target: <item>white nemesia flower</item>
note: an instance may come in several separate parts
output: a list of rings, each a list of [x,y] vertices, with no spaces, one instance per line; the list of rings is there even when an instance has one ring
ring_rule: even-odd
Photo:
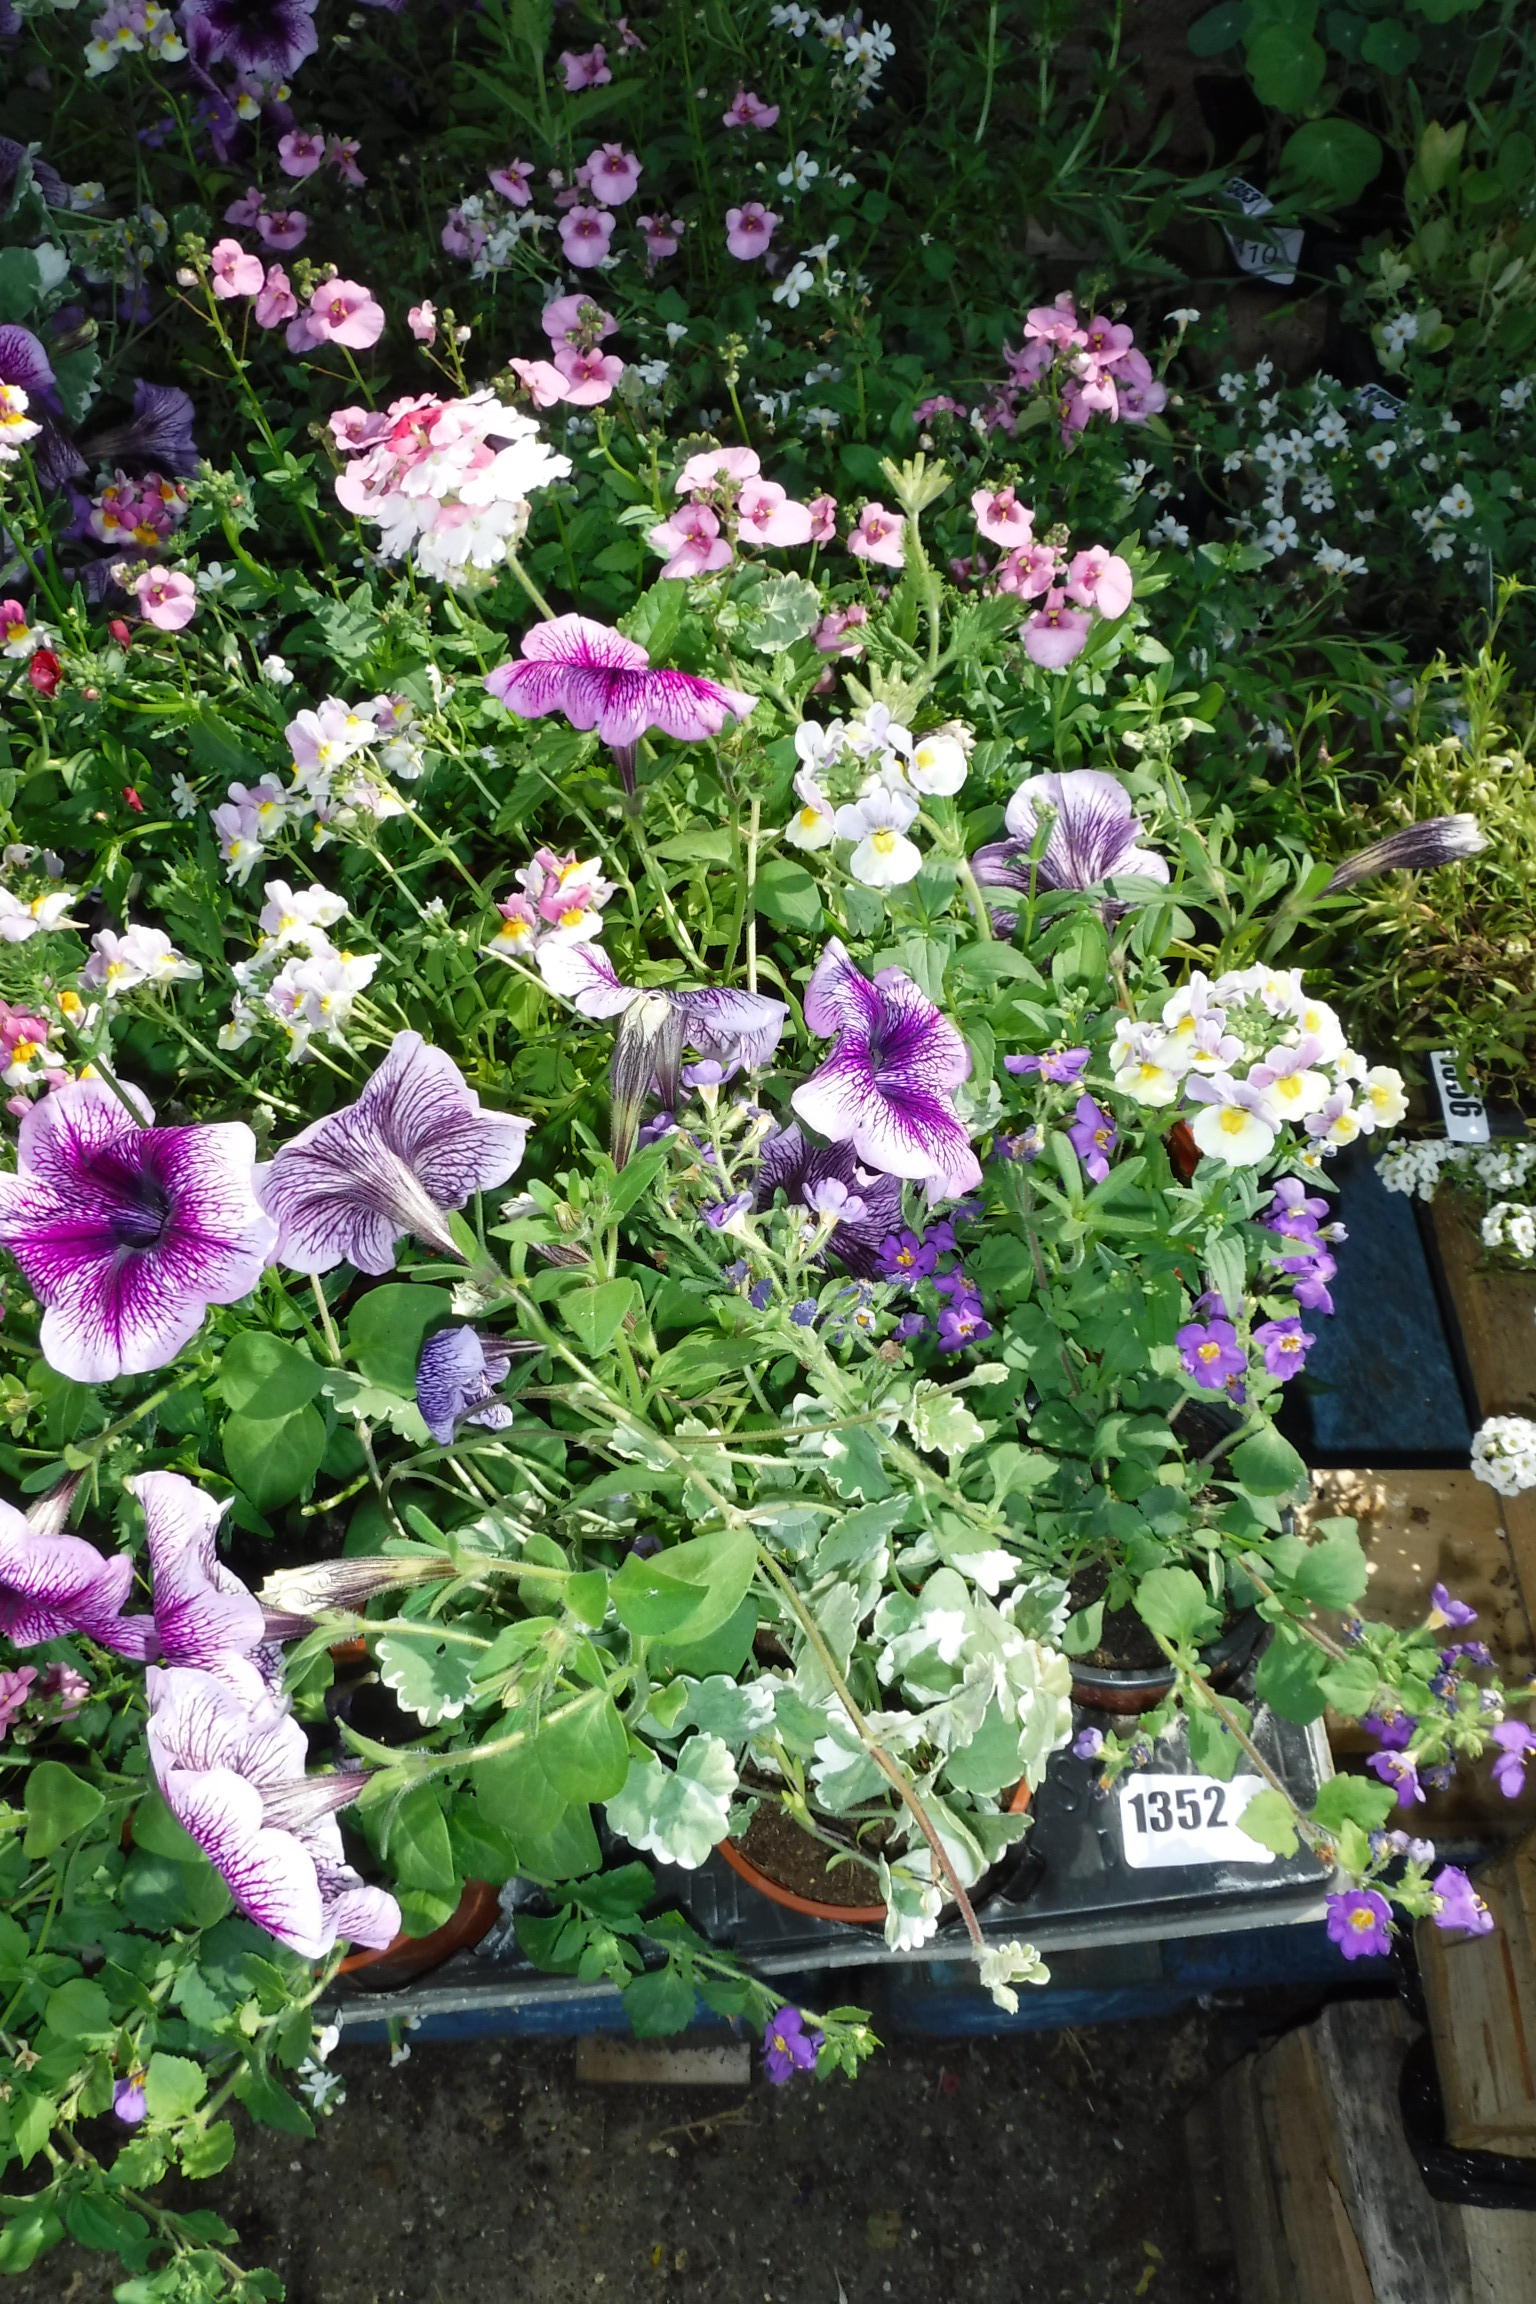
[[[879,786],[836,811],[835,825],[838,836],[858,842],[847,865],[851,875],[863,885],[878,889],[902,885],[916,877],[922,865],[921,851],[904,835],[917,814],[917,803],[906,793]]]

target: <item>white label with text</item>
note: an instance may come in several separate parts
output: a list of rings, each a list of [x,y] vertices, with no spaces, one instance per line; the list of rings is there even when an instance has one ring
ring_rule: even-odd
[[[1125,1860],[1131,1869],[1208,1865],[1224,1863],[1271,1864],[1275,1854],[1241,1830],[1239,1820],[1252,1799],[1265,1788],[1259,1776],[1240,1776],[1225,1784],[1203,1776],[1133,1774],[1120,1782],[1118,1796]]]
[[[1463,1088],[1460,1082],[1454,1052],[1436,1051],[1430,1054],[1429,1063],[1441,1106],[1447,1139],[1453,1143],[1486,1144],[1491,1138],[1483,1100],[1475,1092]]]

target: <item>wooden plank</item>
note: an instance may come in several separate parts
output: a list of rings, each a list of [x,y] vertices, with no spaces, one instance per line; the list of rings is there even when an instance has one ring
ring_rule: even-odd
[[[1275,2177],[1275,2189],[1289,2254],[1295,2269],[1295,2304],[1377,2304],[1367,2265],[1342,2200],[1325,2084],[1310,2031],[1296,2030],[1282,2037],[1260,2060],[1257,2075],[1263,2122]]]
[[[1460,2147],[1495,2150],[1536,2160],[1536,1842],[1534,1838],[1477,1872],[1476,1882],[1495,1919],[1494,1931],[1475,1937],[1450,1937],[1423,1921],[1415,1932],[1431,2033],[1445,2106],[1448,2141]]]
[[[1476,1205],[1470,1196],[1442,1192],[1431,1206],[1431,1217],[1436,1244],[1449,1289],[1474,1386],[1480,1418],[1500,1413],[1536,1417],[1536,1275],[1477,1269],[1482,1252]],[[1530,1616],[1536,1620],[1536,1499],[1527,1496],[1504,1500],[1504,1520],[1510,1552]]]
[[[1518,2211],[1494,2211],[1467,2208],[1455,2211],[1464,2236],[1469,2262],[1471,2304],[1531,2304],[1536,2295],[1536,2214]]]
[[[635,2085],[689,2087],[747,2087],[751,2079],[751,2048],[746,2041],[695,2047],[652,2044],[602,2036],[587,2036],[577,2040],[576,2075],[578,2081],[600,2085]]]
[[[1250,2057],[1224,2077],[1216,2092],[1224,2181],[1241,2304],[1298,2304],[1295,2280],[1277,2200],[1274,2176],[1263,2125],[1256,2077],[1257,2059]]]

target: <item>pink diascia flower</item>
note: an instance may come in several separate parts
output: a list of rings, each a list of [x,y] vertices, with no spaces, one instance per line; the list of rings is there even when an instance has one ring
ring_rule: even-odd
[[[407,317],[408,328],[414,339],[425,345],[431,345],[436,335],[437,317],[434,305],[428,300],[410,308]]]
[[[833,496],[824,493],[813,497],[808,505],[812,523],[810,541],[821,546],[835,541],[837,502]]]
[[[825,614],[811,636],[818,653],[856,658],[864,654],[864,645],[860,640],[848,638],[848,634],[867,623],[868,612],[862,604],[856,603],[845,609],[832,609]]]
[[[615,225],[614,215],[605,208],[579,205],[569,209],[559,222],[559,234],[566,259],[576,269],[594,268],[606,258]]]
[[[645,238],[648,268],[677,253],[681,228],[680,220],[663,215],[641,216],[636,219],[637,227]]]
[[[254,314],[258,324],[264,327],[273,327],[292,320],[298,312],[298,306],[286,273],[281,266],[274,264],[268,268],[263,286],[255,299]]]
[[[465,215],[462,209],[456,208],[449,211],[440,236],[440,243],[446,253],[474,260],[481,253],[488,237],[486,227],[476,219]]]
[[[697,493],[746,481],[760,474],[760,460],[754,451],[745,447],[702,450],[687,459],[674,483],[677,494]]]
[[[790,499],[782,485],[752,476],[743,482],[738,500],[738,542],[794,547],[811,541],[813,524],[810,507]]]
[[[232,239],[224,239],[213,246],[210,258],[210,270],[214,295],[222,301],[241,296],[253,297],[261,290],[265,274],[261,258],[244,250]]]
[[[847,549],[857,557],[889,567],[900,568],[904,566],[904,548],[901,515],[889,512],[877,501],[864,506],[857,525],[847,539]]]
[[[1063,351],[1083,346],[1087,335],[1078,323],[1074,299],[1070,291],[1063,290],[1050,306],[1031,309],[1027,314],[1024,332],[1027,339],[1043,342]]]
[[[721,536],[718,516],[707,504],[690,503],[679,507],[667,521],[647,530],[647,542],[668,556],[660,575],[665,579],[694,577],[726,567],[734,557],[729,542]]]
[[[562,69],[565,89],[569,93],[606,84],[612,80],[612,74],[606,63],[606,52],[602,44],[596,44],[590,51],[580,54],[569,51],[562,52],[558,60]]]
[[[253,228],[265,205],[264,196],[258,187],[252,185],[224,210],[224,220],[240,228]],[[213,253],[218,254],[218,247]]]
[[[567,379],[552,362],[514,358],[508,364],[531,396],[535,409],[541,410],[556,405],[569,397]]]
[[[513,159],[505,167],[490,171],[488,179],[492,187],[514,206],[523,207],[531,204],[532,190],[533,164],[519,159]]]
[[[1029,618],[1022,631],[1025,654],[1039,667],[1055,670],[1065,669],[1083,651],[1093,619],[1087,612],[1066,606],[1066,592],[1054,587],[1046,596],[1045,604]]]
[[[1134,589],[1132,573],[1124,559],[1099,545],[1073,555],[1067,570],[1067,597],[1083,606],[1097,608],[1102,615],[1112,620],[1124,614],[1130,605]]]
[[[284,251],[295,249],[302,245],[307,236],[309,219],[304,212],[296,210],[265,210],[256,220],[256,232],[267,247]]]
[[[1056,581],[1059,570],[1058,554],[1050,547],[1036,542],[1009,553],[993,573],[998,592],[1037,599],[1047,593]]]
[[[378,342],[385,324],[384,311],[369,289],[355,282],[337,278],[316,286],[308,306],[289,331],[290,349],[302,350],[332,341],[352,349],[368,349]]]
[[[614,142],[597,147],[588,157],[585,167],[587,183],[593,197],[606,207],[619,206],[629,200],[637,190],[642,168],[638,158]]]
[[[565,345],[586,351],[616,332],[618,324],[615,318],[604,310],[586,292],[575,292],[551,301],[542,311],[541,324],[552,345],[557,349]]]
[[[368,181],[356,163],[360,145],[357,139],[331,136],[326,144],[325,160],[336,168],[345,181],[355,188],[362,188]]]
[[[555,352],[553,365],[565,385],[562,397],[574,406],[596,405],[609,399],[623,373],[624,363],[615,356],[604,354],[596,348],[581,350],[571,346],[562,346]]]
[[[755,201],[749,201],[741,207],[726,211],[726,244],[729,253],[738,260],[749,261],[762,255],[769,244],[780,217]]]
[[[1010,549],[1026,547],[1033,542],[1033,510],[1019,502],[1014,488],[1010,485],[996,491],[982,489],[974,492],[971,499],[978,529],[986,539]]]
[[[765,104],[742,84],[738,89],[729,110],[722,116],[724,125],[733,129],[750,129],[767,130],[776,123],[780,115],[780,107]]]
[[[192,620],[197,605],[195,584],[189,577],[174,570],[150,569],[140,573],[133,586],[143,618],[163,631],[179,631]]]
[[[297,179],[303,179],[317,173],[326,156],[325,137],[315,132],[290,131],[279,139],[277,150],[280,168],[285,175]]]

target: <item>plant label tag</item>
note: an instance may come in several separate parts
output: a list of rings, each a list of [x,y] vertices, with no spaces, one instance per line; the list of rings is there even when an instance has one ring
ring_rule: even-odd
[[[1239,269],[1279,286],[1293,283],[1305,233],[1301,227],[1266,227],[1257,233],[1240,237],[1224,225],[1223,232]],[[1223,186],[1223,196],[1241,210],[1246,221],[1252,224],[1271,212],[1273,204],[1263,193],[1240,177],[1233,177]]]
[[[1462,1087],[1457,1073],[1455,1055],[1450,1051],[1435,1051],[1430,1054],[1429,1063],[1441,1107],[1447,1139],[1452,1143],[1485,1144],[1490,1140],[1489,1124],[1482,1098]]]
[[[1265,1788],[1259,1776],[1237,1776],[1229,1784],[1199,1775],[1152,1775],[1141,1773],[1125,1778],[1117,1789],[1125,1863],[1133,1869],[1224,1864],[1271,1864],[1275,1853],[1241,1831],[1239,1820],[1250,1801]]]
[[[1354,404],[1368,420],[1390,424],[1395,423],[1407,404],[1405,400],[1399,398],[1378,384],[1367,383],[1359,387],[1354,396]]]

